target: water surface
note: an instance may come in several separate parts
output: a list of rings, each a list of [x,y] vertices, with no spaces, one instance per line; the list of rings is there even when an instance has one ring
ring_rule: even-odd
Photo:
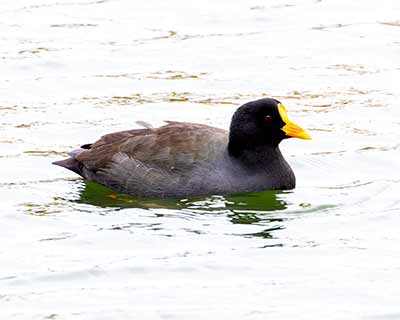
[[[400,89],[398,82],[400,67],[400,2],[367,0],[355,3],[342,0],[234,1],[199,2],[193,1],[64,1],[46,0],[24,1],[3,0],[0,5],[0,230],[0,315],[2,319],[226,319],[399,319],[400,273],[399,226],[400,146]],[[294,191],[257,193],[169,200],[141,199],[115,193],[50,164],[79,145],[93,141],[105,133],[138,127],[135,121],[142,120],[157,126],[168,120],[197,122],[227,128],[233,111],[244,102],[266,96],[278,97],[287,107],[291,118],[308,129],[313,137],[312,141],[289,140],[282,143],[282,150],[297,175],[297,187]]]

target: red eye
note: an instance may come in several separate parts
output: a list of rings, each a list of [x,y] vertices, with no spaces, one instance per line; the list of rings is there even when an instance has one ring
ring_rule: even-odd
[[[265,121],[268,125],[269,124],[272,122],[272,117],[270,115],[266,115],[268,116],[265,116]]]

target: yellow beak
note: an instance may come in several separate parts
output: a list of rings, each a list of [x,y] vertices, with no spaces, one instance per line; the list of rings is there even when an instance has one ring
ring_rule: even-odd
[[[285,124],[280,130],[284,131],[287,136],[310,140],[311,136],[302,128],[288,119],[288,118],[285,106],[279,102],[278,106],[278,110],[281,117]]]

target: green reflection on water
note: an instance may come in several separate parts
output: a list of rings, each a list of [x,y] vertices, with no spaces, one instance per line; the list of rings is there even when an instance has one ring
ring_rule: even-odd
[[[284,201],[278,198],[282,191],[268,191],[236,194],[224,196],[193,197],[185,199],[168,199],[142,198],[116,192],[106,187],[91,181],[85,180],[83,189],[81,190],[80,197],[76,202],[103,207],[142,208],[147,209],[156,208],[179,209],[189,209],[209,211],[215,211],[223,209],[229,209],[232,213],[230,216],[233,223],[241,223],[246,224],[259,222],[261,219],[258,214],[260,211],[267,212],[286,209],[286,205]]]
[[[258,237],[268,239],[273,238],[273,232],[284,228],[282,223],[285,219],[272,214],[277,211],[286,209],[286,203],[278,197],[282,191],[268,191],[236,194],[224,196],[193,197],[186,199],[168,199],[142,198],[116,192],[104,186],[91,181],[85,180],[77,202],[102,207],[131,208],[151,209],[160,208],[190,211],[196,214],[219,213],[226,215],[229,221],[233,224],[246,224],[261,225],[263,229],[253,233],[237,234],[238,236],[251,237]],[[160,212],[158,216],[164,216]]]

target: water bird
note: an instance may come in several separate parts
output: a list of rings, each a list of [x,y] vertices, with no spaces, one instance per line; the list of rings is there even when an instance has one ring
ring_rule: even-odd
[[[184,122],[166,121],[166,125],[156,128],[146,125],[146,128],[116,132],[104,135],[96,142],[82,145],[80,148],[69,153],[70,157],[53,163],[77,173],[84,178],[101,184],[118,192],[144,197],[173,198],[217,194],[227,194],[267,190],[286,190],[295,188],[295,175],[279,149],[279,145],[282,140],[293,137],[304,139],[311,139],[310,135],[301,127],[289,120],[285,106],[274,98],[265,98],[247,103],[237,109],[232,117],[229,131],[202,124]]]

